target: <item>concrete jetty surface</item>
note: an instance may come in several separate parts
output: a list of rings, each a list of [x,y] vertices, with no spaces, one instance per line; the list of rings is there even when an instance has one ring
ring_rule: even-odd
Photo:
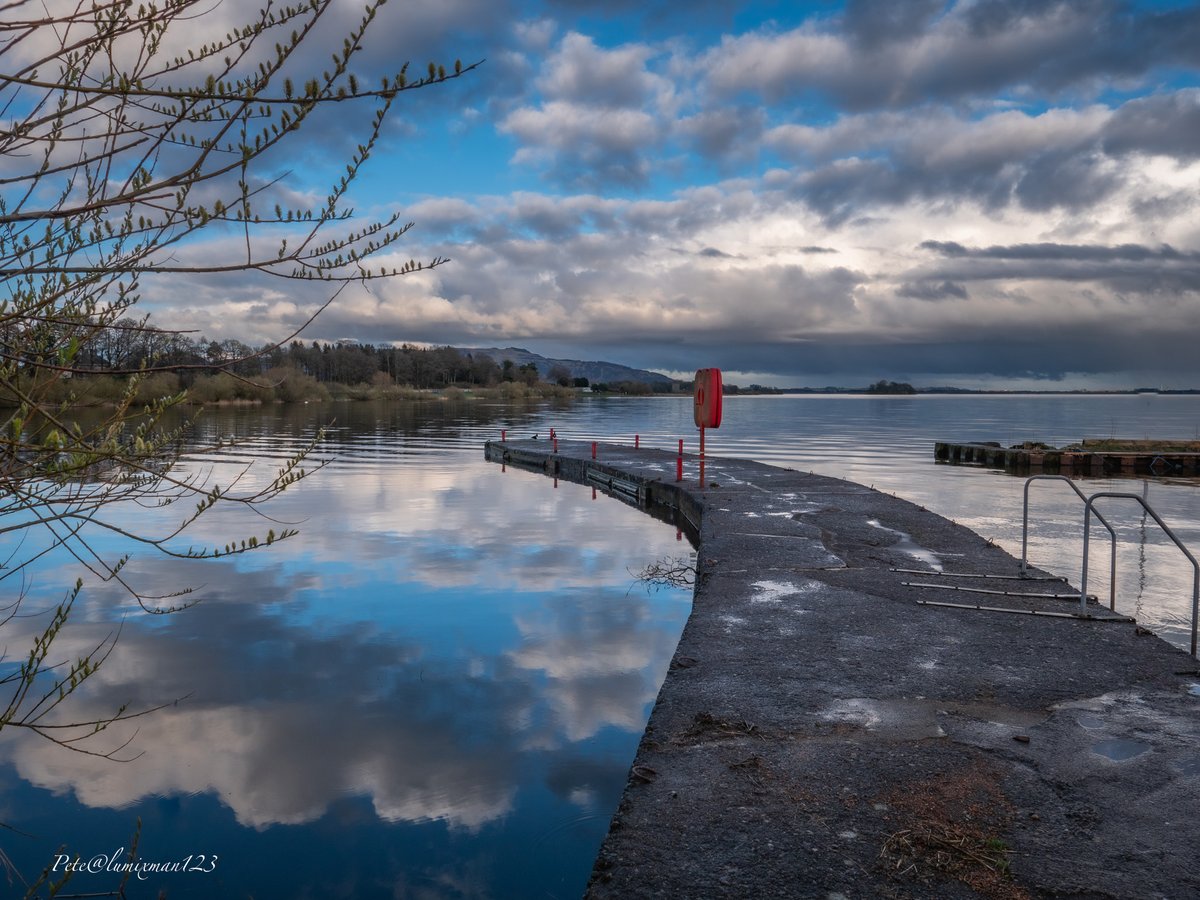
[[[489,442],[486,458],[593,485],[668,519],[689,520],[700,533],[694,604],[588,884],[590,898],[1200,897],[1200,669],[1193,658],[1133,624],[1093,606],[1094,619],[1027,614],[1077,612],[1079,602],[1048,596],[1072,593],[1061,581],[1014,580],[1019,562],[969,530],[910,503],[854,483],[738,460],[709,458],[701,488],[694,455],[686,458],[685,482],[675,484],[675,452],[601,444],[593,461],[590,442],[560,442],[556,454],[545,440]],[[1023,613],[925,605],[929,602],[1007,608]],[[947,586],[1007,592],[973,593]],[[1180,597],[1181,618],[1191,599]]]

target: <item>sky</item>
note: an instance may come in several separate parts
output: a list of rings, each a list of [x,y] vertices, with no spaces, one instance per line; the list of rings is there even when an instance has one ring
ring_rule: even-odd
[[[345,290],[305,333],[305,339],[521,347],[555,357],[610,360],[690,378],[697,367],[717,366],[734,382],[805,386],[865,384],[883,378],[928,386],[1072,388],[1200,385],[1200,4],[1114,0],[869,0],[811,3],[625,0],[420,0],[386,6],[364,41],[359,71],[371,78],[404,60],[481,63],[463,78],[401,96],[383,140],[352,192],[358,215],[367,218],[396,210],[415,225],[397,249],[397,259],[449,257],[437,270]],[[253,343],[278,338],[323,300],[303,286],[248,278],[162,288],[154,297],[156,321]],[[276,167],[291,191],[320,193],[362,128],[348,104]]]

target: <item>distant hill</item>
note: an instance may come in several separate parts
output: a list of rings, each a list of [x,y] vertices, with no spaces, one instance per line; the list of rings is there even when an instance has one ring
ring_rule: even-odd
[[[524,349],[511,347],[507,348],[453,348],[464,354],[490,356],[498,365],[509,359],[517,367],[530,363],[536,366],[540,377],[545,379],[553,366],[560,365],[568,370],[572,378],[587,378],[591,384],[631,381],[655,385],[670,385],[673,379],[660,373],[633,368],[609,362],[548,358]]]

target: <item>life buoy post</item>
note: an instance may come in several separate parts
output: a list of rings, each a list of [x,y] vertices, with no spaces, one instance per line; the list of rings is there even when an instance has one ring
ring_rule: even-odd
[[[723,389],[720,369],[714,368],[697,370],[694,386],[694,421],[699,429],[700,483],[704,487],[705,451],[705,428],[717,428],[721,425],[723,400]]]

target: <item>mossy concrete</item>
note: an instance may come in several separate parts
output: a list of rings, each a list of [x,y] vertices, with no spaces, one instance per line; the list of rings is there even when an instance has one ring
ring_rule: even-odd
[[[965,595],[912,584],[963,583],[935,572],[1013,576],[1016,559],[969,530],[903,500],[854,483],[739,460],[708,459],[704,486],[697,482],[697,458],[688,456],[684,483],[675,484],[675,453],[602,444],[594,462],[590,443],[560,442],[557,453],[546,440],[489,443],[487,457],[585,483],[609,480],[658,516],[695,524],[699,540],[694,606],[652,713],[588,887],[590,898],[943,897],[1200,897],[1200,871],[1195,863],[1200,807],[1200,672],[1194,659],[1128,621],[1039,616],[922,605],[921,601],[972,603],[1059,614],[1079,608],[1066,600]],[[1016,590],[1055,592],[1051,582],[1016,582]]]

